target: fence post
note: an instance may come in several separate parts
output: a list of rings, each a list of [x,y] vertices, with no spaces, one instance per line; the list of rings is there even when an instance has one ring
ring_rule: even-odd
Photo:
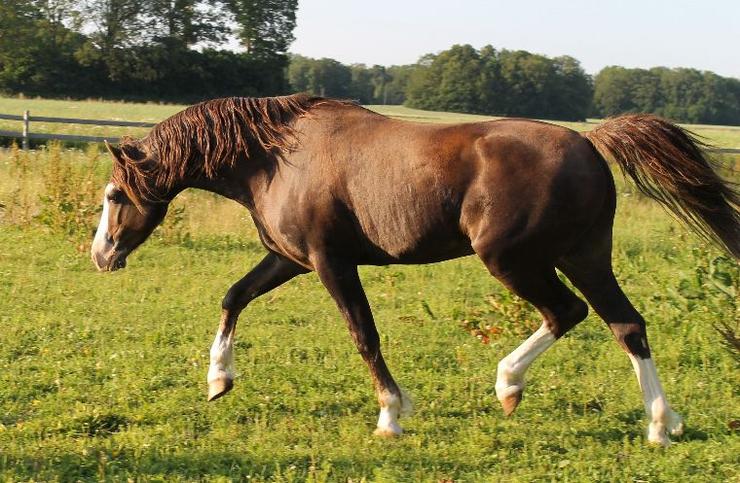
[[[22,131],[23,137],[22,144],[23,150],[29,150],[29,137],[28,139],[29,131],[29,123],[30,111],[25,109],[23,116],[23,133]]]

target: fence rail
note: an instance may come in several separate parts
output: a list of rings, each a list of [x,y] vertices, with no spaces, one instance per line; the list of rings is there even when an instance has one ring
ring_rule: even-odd
[[[132,121],[66,118],[58,117],[36,116],[30,116],[30,111],[26,110],[23,115],[16,115],[0,113],[0,120],[11,120],[23,122],[23,132],[0,130],[0,137],[6,137],[22,139],[23,145],[23,149],[28,149],[29,139],[36,139],[57,140],[75,142],[101,142],[114,140],[118,137],[112,136],[98,136],[76,135],[45,133],[34,133],[30,132],[30,122],[58,123],[90,125],[107,126],[140,127],[154,127],[156,123]],[[740,154],[740,148],[711,148],[707,150],[715,153],[728,154]]]
[[[69,118],[41,116],[31,116],[30,111],[26,110],[23,115],[4,114],[0,112],[0,120],[11,120],[23,122],[23,131],[10,131],[0,130],[0,137],[8,137],[21,139],[23,144],[23,149],[28,149],[30,139],[36,139],[57,140],[75,142],[94,142],[101,143],[107,140],[113,140],[117,138],[116,136],[96,136],[64,134],[44,133],[31,133],[30,128],[30,122],[57,123],[108,126],[139,127],[154,127],[156,123],[132,121]]]
[[[112,141],[117,138],[113,136],[98,136],[76,135],[57,134],[45,133],[27,133],[25,137],[24,137],[22,132],[8,131],[0,130],[0,137],[6,137],[23,139],[24,149],[28,148],[27,143],[28,138],[29,139],[57,140],[75,142],[94,142],[101,143],[105,141]]]

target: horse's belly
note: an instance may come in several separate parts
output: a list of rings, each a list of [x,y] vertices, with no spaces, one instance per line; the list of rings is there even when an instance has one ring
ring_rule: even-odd
[[[392,260],[391,263],[404,264],[418,264],[439,262],[470,255],[474,252],[468,240],[463,242],[449,243],[440,243],[433,247],[427,247],[403,253]]]
[[[468,255],[473,253],[469,239],[462,233],[456,220],[444,220],[425,218],[419,218],[411,219],[407,216],[398,215],[395,220],[363,229],[364,240],[360,242],[366,246],[365,252],[370,259],[362,263],[375,264],[398,263],[402,264],[430,263]]]

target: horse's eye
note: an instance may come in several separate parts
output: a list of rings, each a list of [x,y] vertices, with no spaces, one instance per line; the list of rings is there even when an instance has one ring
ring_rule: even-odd
[[[117,203],[122,203],[124,198],[122,192],[118,190],[114,190],[108,195],[108,199],[110,202]]]

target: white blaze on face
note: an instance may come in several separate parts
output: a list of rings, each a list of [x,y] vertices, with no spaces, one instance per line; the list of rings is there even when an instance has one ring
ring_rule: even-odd
[[[497,377],[495,388],[498,399],[502,401],[513,394],[523,391],[524,387],[524,376],[526,371],[533,361],[553,344],[556,339],[554,335],[543,322],[540,328],[523,343],[512,352],[499,362],[497,369]]]
[[[213,343],[210,350],[210,363],[207,380],[210,383],[217,380],[226,380],[233,381],[234,377],[233,346],[233,331],[227,337],[219,330]]]
[[[103,201],[103,208],[101,218],[92,244],[91,253],[92,258],[98,269],[102,269],[105,265],[107,257],[105,256],[113,249],[113,244],[108,242],[108,232],[109,204],[108,196],[115,187],[110,183],[106,186]]]
[[[643,399],[647,416],[650,421],[648,429],[648,441],[666,446],[671,443],[667,434],[678,435],[683,434],[683,422],[680,416],[670,408],[658,377],[655,365],[651,358],[644,359],[628,353],[638,379],[639,384],[643,394]]]

